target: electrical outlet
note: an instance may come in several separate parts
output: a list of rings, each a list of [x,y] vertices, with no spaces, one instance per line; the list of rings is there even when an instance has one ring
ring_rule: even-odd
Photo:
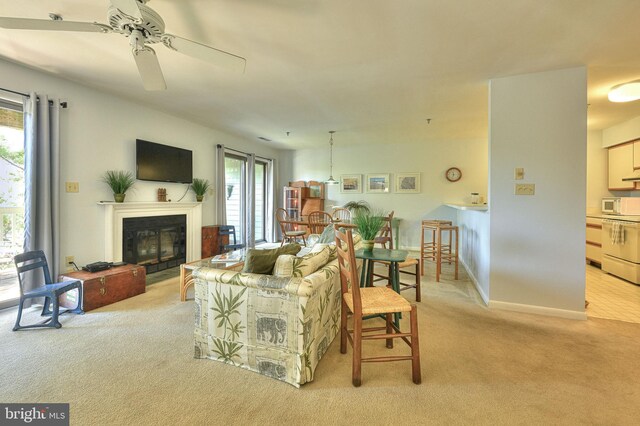
[[[524,178],[524,168],[515,168],[514,177],[515,180],[523,180]]]
[[[209,188],[208,190],[208,194],[209,196],[213,196],[214,191],[213,188]]]
[[[515,184],[515,195],[535,195],[535,184]]]
[[[74,256],[65,256],[65,258],[66,272],[70,272],[74,270],[73,265],[74,260]]]
[[[79,191],[79,183],[77,182],[66,182],[66,192],[69,193],[78,193]]]

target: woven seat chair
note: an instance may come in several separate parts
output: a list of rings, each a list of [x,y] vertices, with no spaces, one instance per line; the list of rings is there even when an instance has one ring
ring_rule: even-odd
[[[335,208],[332,212],[332,216],[335,222],[336,221],[350,223],[352,218],[351,213],[348,209],[344,208]]]
[[[347,339],[351,344],[353,349],[352,366],[352,384],[357,387],[362,384],[361,373],[362,362],[382,362],[411,360],[412,366],[412,379],[415,384],[421,384],[421,374],[416,306],[388,287],[368,287],[360,288],[359,283],[351,229],[344,233],[336,229],[336,246],[340,272],[342,300],[340,335],[340,350],[343,355],[347,352]],[[411,356],[362,357],[362,341],[369,339],[385,339],[387,348],[391,349],[395,338],[401,338],[411,349]],[[410,333],[402,332],[393,322],[393,313],[409,312]],[[382,315],[385,319],[385,326],[363,328],[363,318],[371,315]],[[353,328],[348,330],[348,315],[352,316]]]
[[[306,241],[305,236],[308,233],[304,230],[299,230],[295,229],[293,225],[287,222],[291,220],[291,219],[286,210],[282,208],[276,208],[276,218],[279,224],[282,234],[282,238],[281,247],[287,242],[291,242],[295,243],[299,237],[303,240],[303,245],[306,245]]]
[[[399,273],[412,276],[414,282],[408,283],[398,280],[399,288],[399,292],[414,288],[416,293],[415,296],[417,302],[421,302],[421,269],[420,260],[408,256],[403,262],[398,263]],[[383,248],[393,249],[393,238],[392,221],[394,214],[393,210],[385,219],[385,223],[381,229],[379,236],[374,239],[375,244],[380,244]],[[391,266],[389,262],[381,261],[374,261],[374,269],[371,278],[370,284],[380,281],[387,281],[388,285],[391,285]],[[387,271],[386,275],[375,271],[375,264],[383,265],[387,267]]]
[[[312,234],[321,234],[326,227],[328,225],[332,223],[332,219],[331,215],[323,211],[314,211],[310,212],[307,218],[309,225],[309,232]]]

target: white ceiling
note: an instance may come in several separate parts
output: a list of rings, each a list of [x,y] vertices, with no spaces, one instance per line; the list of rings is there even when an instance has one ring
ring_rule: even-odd
[[[170,113],[253,140],[260,136],[270,139],[273,147],[297,149],[328,142],[328,130],[336,130],[335,144],[427,142],[434,139],[486,138],[488,81],[493,78],[584,65],[588,66],[589,129],[601,129],[640,115],[640,101],[624,104],[611,104],[605,96],[611,85],[640,78],[640,32],[636,29],[640,10],[639,0],[452,0],[152,0],[147,4],[163,17],[167,32],[245,57],[247,62],[245,74],[234,74],[159,46],[155,47],[169,89],[163,92],[144,92],[126,37],[119,34],[51,32],[0,29],[0,56],[83,84],[120,95]],[[65,20],[107,23],[108,0],[2,1],[0,16],[46,19],[51,11],[62,15]]]

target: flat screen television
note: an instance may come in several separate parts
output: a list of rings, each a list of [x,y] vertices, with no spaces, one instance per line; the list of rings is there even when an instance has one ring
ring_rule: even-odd
[[[167,182],[188,183],[192,183],[192,151],[184,149],[138,139],[136,141],[136,178],[141,180]]]

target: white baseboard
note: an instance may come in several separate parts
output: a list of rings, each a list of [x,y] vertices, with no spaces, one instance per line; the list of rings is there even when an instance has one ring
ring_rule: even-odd
[[[463,267],[473,283],[474,283],[476,289],[480,295],[482,299],[487,307],[489,304],[489,298],[488,296],[481,287],[478,281],[474,275],[461,257],[459,257],[459,261],[460,263]]]
[[[587,318],[586,312],[566,310],[533,305],[526,305],[522,304],[490,300],[488,304],[490,309],[497,309],[536,314],[578,320],[586,320]]]

